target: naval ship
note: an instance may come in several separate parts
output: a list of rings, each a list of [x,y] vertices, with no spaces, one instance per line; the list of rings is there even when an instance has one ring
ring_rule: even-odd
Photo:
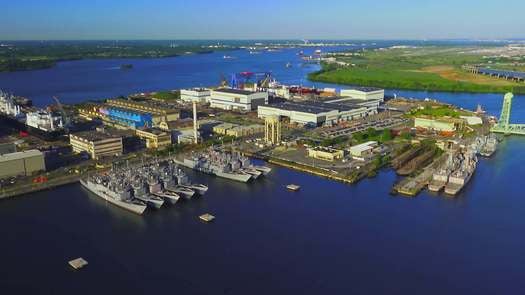
[[[449,178],[444,190],[446,194],[451,195],[456,195],[470,180],[476,168],[478,160],[474,151],[468,150],[464,153],[464,158],[459,167],[459,168],[452,172]]]
[[[211,149],[202,153],[192,153],[189,157],[185,157],[182,161],[174,159],[175,162],[181,165],[201,172],[236,181],[243,182],[247,182],[258,177],[262,174],[270,172],[270,168],[263,166],[253,166],[248,158],[240,155],[239,153],[230,153]]]
[[[80,182],[84,187],[99,197],[119,207],[134,213],[141,215],[143,214],[147,207],[145,203],[132,197],[129,187],[125,183],[113,181],[110,176],[96,175],[85,179],[81,179]]]
[[[487,136],[486,135],[484,143],[481,148],[479,152],[480,155],[484,157],[490,157],[494,154],[497,149],[498,142],[497,137],[493,134],[491,134]]]
[[[446,162],[437,172],[433,174],[430,182],[427,187],[429,191],[434,192],[438,192],[442,190],[448,182],[450,174],[458,168],[461,162],[460,155],[454,154],[455,153],[450,153],[448,158]]]

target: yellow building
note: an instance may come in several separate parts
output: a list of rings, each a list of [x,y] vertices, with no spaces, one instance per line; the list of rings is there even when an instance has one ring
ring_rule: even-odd
[[[172,143],[171,135],[169,133],[156,129],[146,129],[142,130],[138,129],[136,131],[136,135],[140,138],[144,139],[146,142],[146,147],[150,149],[162,148],[171,145]]]
[[[88,131],[74,134],[70,134],[70,143],[72,148],[75,153],[86,152],[90,155],[92,159],[99,159],[103,157],[118,156],[123,154],[123,150],[122,137],[116,136],[111,135],[103,132]]]
[[[217,134],[224,135],[226,135],[228,130],[240,126],[237,124],[227,123],[223,123],[213,127],[213,132]]]
[[[265,140],[266,142],[271,144],[278,145],[281,141],[281,125],[280,118],[277,116],[270,116],[265,118]]]
[[[243,126],[237,126],[226,130],[226,135],[230,136],[239,137],[243,137],[261,133],[264,131],[264,127],[265,126],[253,124],[255,125]]]
[[[314,158],[327,161],[333,161],[338,159],[342,159],[344,156],[344,151],[326,147],[316,147],[308,149],[308,156]]]

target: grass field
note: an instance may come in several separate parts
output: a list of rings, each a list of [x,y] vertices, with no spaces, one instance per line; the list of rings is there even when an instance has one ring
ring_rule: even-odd
[[[424,90],[463,92],[507,92],[515,90],[515,87],[524,87],[525,83],[519,83],[470,73],[462,69],[462,65],[480,64],[486,62],[482,55],[472,53],[474,48],[454,47],[421,47],[419,48],[389,49],[365,52],[358,56],[346,57],[339,57],[338,60],[349,64],[352,66],[339,67],[325,64],[321,71],[310,74],[309,78],[314,81],[365,86],[373,86],[386,88]]]

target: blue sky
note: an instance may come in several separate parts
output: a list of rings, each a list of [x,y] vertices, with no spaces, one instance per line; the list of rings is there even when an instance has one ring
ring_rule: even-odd
[[[525,17],[521,16],[525,8],[525,0],[488,1],[484,0],[442,0],[438,1],[418,0],[315,0],[282,0],[245,1],[233,0],[228,1],[216,0],[105,0],[0,0],[3,12],[0,18],[0,40],[87,39],[302,39],[436,39],[469,38],[478,39],[525,38]]]

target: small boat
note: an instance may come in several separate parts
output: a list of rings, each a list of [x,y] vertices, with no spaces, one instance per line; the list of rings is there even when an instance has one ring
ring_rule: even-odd
[[[289,61],[286,65],[286,68],[291,68],[292,66],[292,65]]]
[[[120,67],[120,69],[126,70],[134,68],[133,67],[133,65],[131,64],[122,64]]]
[[[255,170],[261,171],[264,176],[271,172],[272,169],[266,166],[253,165],[252,168],[257,169]]]
[[[225,55],[224,54],[223,59],[234,59],[234,57],[233,56]]]
[[[300,187],[299,185],[292,184],[290,184],[286,186],[287,189],[291,191],[297,191],[301,188]]]

